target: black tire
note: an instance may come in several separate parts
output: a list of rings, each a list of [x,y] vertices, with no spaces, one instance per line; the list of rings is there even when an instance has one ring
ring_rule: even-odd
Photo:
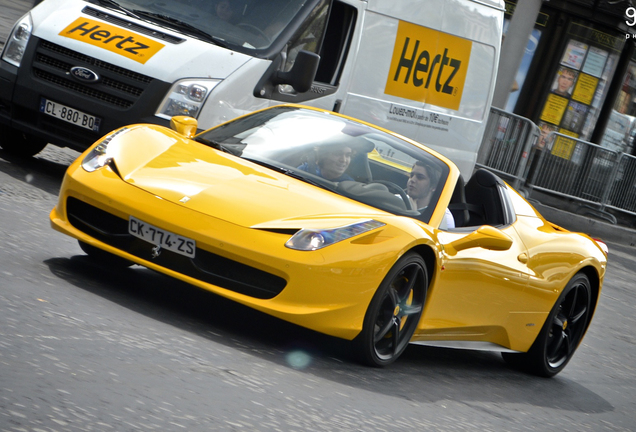
[[[29,135],[5,126],[1,126],[0,129],[0,146],[7,154],[18,157],[31,157],[42,151],[47,144],[46,140]]]
[[[426,266],[421,256],[412,252],[406,254],[392,267],[377,290],[366,312],[361,333],[353,340],[352,345],[354,353],[358,360],[365,364],[376,367],[381,367],[391,364],[401,355],[408,345],[422,314],[427,292],[428,280]]]
[[[568,283],[559,297],[531,348],[527,353],[502,353],[504,360],[511,365],[542,377],[551,377],[559,373],[571,359],[580,343],[588,326],[592,312],[592,294],[590,282],[586,275],[578,272]]]
[[[78,241],[80,246],[83,251],[93,260],[97,263],[104,266],[112,268],[125,268],[129,267],[135,263],[115,255],[79,240]]]

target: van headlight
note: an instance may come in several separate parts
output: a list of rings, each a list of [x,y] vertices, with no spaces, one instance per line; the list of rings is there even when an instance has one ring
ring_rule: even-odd
[[[157,111],[156,115],[163,118],[169,119],[175,116],[188,116],[197,118],[205,101],[212,90],[221,80],[190,80],[178,80],[172,87]]]
[[[285,246],[291,249],[305,251],[311,251],[320,249],[330,245],[370,231],[385,225],[385,223],[374,220],[367,220],[362,222],[333,229],[303,229],[294,234],[286,243]]]
[[[17,67],[19,67],[25,52],[27,44],[30,38],[32,31],[32,21],[30,13],[26,13],[14,26],[11,33],[8,38],[2,55],[3,60]]]

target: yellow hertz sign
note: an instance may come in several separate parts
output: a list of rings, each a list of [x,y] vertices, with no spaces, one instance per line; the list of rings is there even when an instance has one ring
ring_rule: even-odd
[[[472,41],[409,23],[400,21],[397,34],[390,69],[385,88],[385,93],[391,95],[455,110],[459,109],[469,62],[472,45]]]
[[[79,18],[72,23],[59,33],[62,36],[81,41],[116,53],[143,64],[144,64],[165,45],[135,33],[98,21],[83,18]]]

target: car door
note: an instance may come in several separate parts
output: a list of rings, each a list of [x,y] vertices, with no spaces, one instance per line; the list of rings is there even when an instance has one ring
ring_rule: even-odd
[[[480,224],[437,232],[441,251],[435,275],[433,275],[423,316],[414,340],[446,340],[490,342],[506,347],[524,345],[531,339],[524,336],[519,341],[517,334],[526,331],[525,326],[533,321],[524,313],[529,312],[524,305],[529,280],[528,257],[527,248],[515,228],[516,218],[505,184],[499,180],[488,184],[492,189],[488,194],[473,190],[469,191],[470,182],[466,186],[466,200],[473,193],[474,202],[485,203],[490,195],[497,202],[498,216],[484,215],[472,218]],[[488,219],[494,219],[501,223],[488,224]],[[535,332],[534,328],[528,331],[529,337]],[[489,177],[488,172],[481,177]]]

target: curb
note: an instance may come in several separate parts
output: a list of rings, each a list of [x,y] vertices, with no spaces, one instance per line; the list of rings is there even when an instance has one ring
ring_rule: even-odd
[[[545,219],[570,231],[587,233],[591,238],[597,238],[606,242],[619,244],[632,247],[636,247],[636,230],[600,221],[589,217],[571,213],[541,204],[533,203],[533,205],[538,212],[542,214]]]

